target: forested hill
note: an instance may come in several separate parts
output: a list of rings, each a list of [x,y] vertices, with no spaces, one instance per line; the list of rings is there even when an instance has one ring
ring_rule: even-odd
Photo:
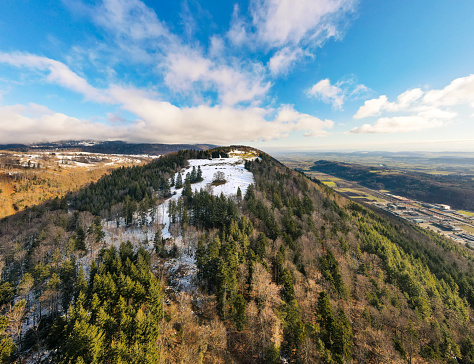
[[[335,162],[321,160],[315,162],[310,169],[328,174],[351,181],[355,181],[366,187],[381,190],[389,190],[391,193],[418,200],[430,203],[435,203],[446,204],[458,209],[474,210],[474,180],[472,175],[463,176],[457,175],[433,175],[425,173],[409,171],[403,171],[385,167],[381,168],[349,163]]]
[[[439,236],[395,220],[390,220],[344,198],[322,184],[284,166],[266,154],[251,148],[228,147],[205,151],[181,151],[156,160],[145,166],[119,169],[79,193],[22,212],[0,221],[0,252],[2,259],[0,338],[0,361],[75,363],[279,363],[283,360],[294,363],[471,363],[474,359],[474,328],[472,322],[474,302],[474,257],[471,252]],[[235,176],[218,175],[223,170],[252,176],[253,182],[249,187],[218,195],[213,192],[231,182]],[[205,188],[198,190],[192,187],[206,180],[210,168],[215,168],[216,176]]]
[[[215,145],[205,144],[169,144],[147,143],[130,143],[122,141],[61,141],[63,142],[44,143],[40,143],[32,145],[16,144],[12,144],[0,145],[0,150],[13,150],[30,151],[53,150],[76,150],[84,152],[107,154],[140,155],[162,155],[181,150],[193,149],[198,150],[207,150],[216,147]]]

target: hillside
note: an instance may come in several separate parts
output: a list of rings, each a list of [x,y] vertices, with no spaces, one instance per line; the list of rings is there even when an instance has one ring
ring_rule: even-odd
[[[474,307],[474,257],[471,252],[435,234],[377,214],[336,194],[324,185],[284,166],[268,155],[252,148],[227,147],[204,151],[180,151],[155,160],[145,165],[118,169],[78,192],[21,212],[0,221],[0,250],[2,265],[0,336],[2,361],[77,363],[277,363],[285,360],[292,363],[471,363],[474,359],[474,328],[471,321]]]
[[[116,168],[143,164],[151,160],[151,158],[132,156],[123,156],[87,153],[67,152],[47,152],[43,151],[25,152],[0,151],[0,219],[32,206],[40,204],[49,199],[63,197],[68,193],[84,187],[90,183],[96,181]]]
[[[67,141],[44,143],[40,143],[28,145],[22,144],[12,144],[0,145],[0,150],[12,150],[25,152],[67,150],[71,151],[107,154],[140,155],[162,155],[181,150],[189,149],[206,150],[215,147],[214,145],[204,144],[169,144],[147,143],[130,143],[122,141],[95,141],[87,140],[85,141]]]
[[[369,167],[364,165],[321,160],[315,162],[310,168],[310,170],[318,171],[351,181],[355,181],[366,187],[379,190],[389,190],[392,194],[400,195],[429,203],[437,203],[449,205],[457,209],[474,210],[474,181],[471,175],[435,175],[419,172],[398,170],[393,168],[377,167]]]

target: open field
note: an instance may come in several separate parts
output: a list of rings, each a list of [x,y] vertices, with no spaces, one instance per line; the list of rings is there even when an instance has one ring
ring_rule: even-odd
[[[62,197],[68,193],[98,180],[105,174],[110,173],[113,169],[123,166],[129,166],[138,165],[146,162],[151,159],[139,157],[107,155],[88,153],[63,152],[59,153],[41,152],[29,153],[13,152],[0,152],[0,218],[8,216],[31,206],[37,205],[51,198]]]
[[[474,233],[474,227],[469,225],[459,225],[460,228],[470,233]]]
[[[458,212],[465,215],[474,217],[474,212],[465,211],[461,210],[458,210]]]

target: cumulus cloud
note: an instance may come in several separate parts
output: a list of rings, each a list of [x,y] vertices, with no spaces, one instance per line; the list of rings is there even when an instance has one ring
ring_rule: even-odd
[[[427,92],[423,99],[423,103],[427,104],[443,106],[450,106],[462,104],[467,104],[474,108],[474,74],[453,80],[448,86],[440,90],[432,90]]]
[[[385,111],[389,112],[404,111],[409,110],[413,103],[420,99],[424,94],[422,90],[418,88],[407,91],[399,95],[396,102],[389,102],[386,95],[382,95],[378,98],[365,101],[364,105],[360,107],[356,114],[354,116],[355,119],[360,119],[372,116],[376,116],[381,115],[381,113]]]
[[[0,53],[0,61],[41,74],[45,81],[56,84],[81,94],[86,101],[112,105],[120,109],[134,114],[137,118],[126,124],[116,111],[106,114],[108,122],[100,123],[79,119],[35,105],[18,105],[2,108],[2,137],[9,138],[20,130],[25,130],[23,141],[56,140],[69,138],[114,139],[161,142],[191,142],[230,143],[252,139],[267,140],[283,137],[295,131],[303,132],[305,136],[324,136],[333,126],[334,122],[299,112],[289,105],[284,105],[277,109],[262,106],[272,85],[270,78],[287,73],[297,61],[331,37],[337,36],[340,16],[350,11],[354,0],[302,0],[292,4],[287,0],[252,0],[248,11],[249,17],[241,17],[239,8],[235,5],[229,31],[211,37],[208,45],[199,41],[190,42],[182,39],[163,22],[155,11],[140,0],[104,0],[92,3],[81,0],[63,0],[89,18],[103,33],[95,41],[98,45],[87,54],[86,46],[72,47],[86,51],[82,59],[76,63],[72,71],[66,64],[50,58],[24,53]],[[102,87],[94,87],[83,74],[87,63],[96,74],[107,70],[108,78],[114,80],[121,75],[111,67],[138,63],[148,65],[143,75],[150,84],[156,82],[158,90],[165,85],[170,91],[167,100],[161,99],[158,94],[149,90],[120,85],[115,81],[99,83]],[[173,105],[175,93],[194,96],[187,100],[188,107]],[[266,64],[253,57],[255,49],[271,56]],[[197,100],[204,100],[205,105],[195,105]],[[73,64],[74,59],[71,55],[67,64]]]
[[[347,97],[352,98],[358,97],[358,95],[367,93],[369,90],[364,84],[357,84],[354,78],[351,77],[347,79],[338,81],[334,86],[329,79],[325,79],[321,80],[312,86],[306,93],[308,97],[314,97],[328,104],[332,104],[335,109],[343,110],[341,109]]]
[[[107,124],[79,119],[60,113],[56,113],[43,106],[32,104],[7,106],[0,108],[0,126],[1,130],[0,143],[9,143],[13,142],[30,143],[47,140],[54,141],[69,139],[85,139],[106,140],[119,139],[131,141],[173,143],[204,143],[227,144],[251,140],[270,140],[283,137],[294,131],[302,131],[308,136],[324,136],[333,125],[333,121],[320,119],[310,115],[297,112],[292,106],[286,105],[275,111],[272,118],[268,110],[256,107],[238,108],[223,106],[210,107],[205,105],[195,107],[181,108],[166,102],[145,97],[135,90],[117,89],[111,91],[117,99],[123,102],[121,108],[137,115],[137,120],[127,125]]]
[[[424,91],[419,88],[411,89],[399,95],[396,101],[390,102],[386,95],[382,95],[378,98],[365,101],[364,105],[360,107],[354,117],[354,119],[361,119],[376,116],[380,116],[384,113],[397,113],[403,115],[397,115],[390,117],[383,117],[378,119],[373,125],[367,124],[352,129],[351,133],[370,133],[405,132],[444,126],[456,118],[458,114],[453,108],[466,105],[474,108],[474,75],[465,76],[454,80],[443,89]]]
[[[424,129],[434,128],[443,126],[448,121],[455,117],[457,114],[453,112],[448,112],[437,109],[427,109],[416,114],[407,116],[383,117],[378,119],[373,125],[367,124],[361,125],[363,126],[353,128],[350,132],[353,133],[384,133],[407,132],[418,131]]]
[[[308,95],[321,99],[324,103],[331,103],[336,109],[341,109],[344,102],[344,94],[343,90],[339,87],[334,85],[331,85],[329,79],[324,79],[315,84],[308,92]]]
[[[205,100],[214,104],[218,101],[227,104],[237,104],[243,102],[260,102],[270,89],[269,76],[274,77],[286,74],[303,57],[312,55],[312,51],[330,38],[338,35],[343,26],[341,19],[352,10],[357,0],[302,0],[295,2],[287,0],[252,0],[243,15],[237,4],[235,4],[228,31],[221,35],[212,35],[207,46],[198,41],[190,42],[182,39],[176,34],[160,19],[158,14],[141,0],[103,0],[92,6],[80,0],[63,0],[68,3],[81,4],[82,11],[99,27],[104,30],[107,41],[106,49],[112,48],[112,44],[117,46],[112,57],[116,63],[129,62],[146,63],[165,80],[165,84],[176,93],[183,93],[187,96],[193,95],[195,100]],[[251,55],[257,50],[273,53],[265,66]]]
[[[72,139],[113,139],[118,137],[124,133],[120,128],[111,128],[104,124],[79,119],[60,113],[53,112],[44,106],[33,104],[26,105],[19,105],[5,106],[0,108],[0,129],[3,131],[0,134],[0,143],[29,143],[41,141],[54,141]]]

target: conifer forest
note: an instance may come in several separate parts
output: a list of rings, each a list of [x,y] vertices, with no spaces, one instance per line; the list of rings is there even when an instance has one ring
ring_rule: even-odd
[[[443,237],[347,199],[318,181],[286,167],[266,153],[249,147],[233,146],[202,151],[186,150],[168,154],[143,165],[118,168],[82,189],[26,209],[0,220],[0,363],[363,363],[474,363],[474,256],[471,251]],[[231,185],[235,173],[252,177],[251,181],[225,193],[215,193]],[[241,169],[231,169],[227,161],[241,159]],[[214,171],[203,166],[212,159]],[[210,182],[203,188],[195,188],[206,179]]]

